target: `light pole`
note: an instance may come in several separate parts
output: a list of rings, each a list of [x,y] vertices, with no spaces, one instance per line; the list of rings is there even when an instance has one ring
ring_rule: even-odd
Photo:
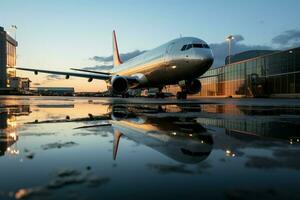
[[[230,35],[226,37],[226,39],[228,42],[228,52],[229,50],[228,55],[228,64],[231,64],[231,43],[233,39],[234,41],[234,36],[232,35]]]
[[[16,30],[17,32],[17,26],[15,25],[11,25],[11,28],[14,29],[14,39],[16,40],[17,39],[17,35]]]

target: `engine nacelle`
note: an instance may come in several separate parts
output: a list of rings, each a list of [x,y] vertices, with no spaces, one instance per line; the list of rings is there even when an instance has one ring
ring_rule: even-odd
[[[201,91],[201,83],[198,79],[194,79],[192,80],[184,81],[179,83],[179,86],[189,94],[195,94]]]
[[[111,79],[111,83],[112,91],[117,94],[123,94],[127,92],[129,87],[127,79],[121,76],[116,76]]]
[[[128,109],[126,107],[122,106],[112,106],[111,118],[116,121],[123,120],[127,118],[128,116]]]

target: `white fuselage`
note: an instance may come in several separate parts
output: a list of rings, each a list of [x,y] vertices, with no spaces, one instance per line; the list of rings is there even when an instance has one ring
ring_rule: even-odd
[[[140,83],[132,87],[158,87],[166,85],[178,84],[179,81],[184,80],[191,80],[197,78],[206,72],[211,66],[213,62],[213,55],[211,50],[208,46],[207,43],[200,39],[192,37],[186,37],[173,40],[154,49],[146,52],[134,58],[133,58],[122,64],[113,68],[110,72],[119,76],[136,77]],[[182,49],[185,45],[186,49]]]

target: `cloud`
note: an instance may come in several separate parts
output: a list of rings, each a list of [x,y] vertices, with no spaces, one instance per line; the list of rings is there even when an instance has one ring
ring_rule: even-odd
[[[243,36],[241,35],[234,35],[234,38],[233,43],[237,43],[241,41],[244,41],[245,40]]]
[[[292,29],[293,30],[289,30],[285,31],[272,39],[272,43],[278,45],[285,47],[288,46],[299,46],[300,44],[300,30]]]
[[[112,63],[113,59],[113,56],[111,55],[109,56],[94,56],[89,59],[90,60],[103,63],[102,65],[91,66],[85,67],[81,67],[81,69],[90,70],[98,71],[107,70],[111,70],[113,67]],[[127,61],[141,54],[147,52],[144,50],[136,50],[131,52],[120,54],[120,57],[123,62]]]
[[[234,35],[234,39],[235,38],[232,42],[232,54],[240,53],[241,52],[251,50],[268,50],[273,49],[269,46],[259,45],[252,45],[242,44],[241,42],[245,40],[244,36],[240,35],[241,34],[238,34]],[[225,41],[221,43],[214,43],[210,44],[211,49],[212,48],[215,58],[215,60],[213,66],[217,67],[225,64],[225,59],[228,55],[228,43]],[[85,67],[81,69],[94,70],[108,70],[113,68],[112,64],[111,64],[113,59],[112,55],[108,56],[94,56],[89,59],[91,60],[104,63],[102,64],[104,65],[100,65],[89,67]],[[147,51],[144,50],[136,50],[131,52],[120,54],[121,60],[125,62],[126,61],[139,55]]]
[[[279,199],[295,199],[299,198],[297,193],[292,193],[289,191],[280,190],[279,188],[265,187],[257,186],[259,187],[238,187],[227,189],[225,191],[225,199],[237,199],[250,200],[255,199],[259,200],[274,199],[272,200]]]
[[[51,75],[47,75],[46,78],[48,81],[57,80],[65,79],[63,78],[65,77],[60,75],[54,74],[49,74]]]
[[[300,150],[296,149],[295,150],[287,149],[286,150],[286,147],[282,148],[273,150],[273,155],[272,157],[260,156],[248,156],[248,160],[246,161],[245,166],[249,168],[264,169],[266,170],[269,169],[285,168],[289,169],[300,170],[300,162],[298,158],[299,154],[300,154]]]
[[[292,29],[294,30],[288,30],[274,37],[271,41],[271,45],[252,45],[244,44],[245,38],[243,35],[238,34],[234,35],[234,39],[232,42],[232,46],[231,53],[232,55],[246,51],[253,50],[273,50],[279,46],[279,49],[291,48],[296,46],[300,46],[300,30]],[[228,42],[225,41],[220,43],[211,43],[210,46],[213,51],[214,55],[214,60],[213,67],[221,66],[225,64],[225,59],[228,55]],[[86,69],[103,70],[112,68],[112,55],[106,57],[104,56],[95,56],[89,59],[99,62],[102,62],[106,65],[96,65],[98,66],[83,68]],[[120,54],[122,61],[126,61],[145,52],[145,50],[136,50],[131,52]],[[259,22],[264,23],[264,20]]]
[[[98,71],[105,70],[109,70],[113,68],[113,66],[111,65],[97,65],[95,66],[84,67],[80,69],[91,70]]]
[[[158,164],[151,163],[147,164],[147,166],[148,168],[157,172],[161,174],[179,173],[182,174],[193,174],[194,172],[188,169],[187,170],[187,166],[182,164],[173,164],[175,165],[169,164]]]
[[[42,84],[40,83],[33,83],[32,85],[36,86],[40,86]]]
[[[147,51],[145,51],[136,50],[131,52],[120,54],[120,56],[121,60],[125,62],[126,61],[143,53]],[[94,61],[107,63],[108,62],[112,62],[113,58],[113,56],[111,55],[106,57],[104,56],[95,56],[91,58],[90,59],[90,60],[94,60]]]
[[[253,50],[274,50],[275,48],[276,47],[280,49],[284,49],[296,47],[300,46],[300,30],[293,29],[291,30],[287,30],[276,36],[271,40],[271,44],[270,46],[266,45],[249,45],[241,43],[241,42],[245,41],[245,38],[241,35],[234,35],[234,39],[235,38],[232,42],[232,51],[231,53],[232,55],[246,51]],[[213,65],[215,67],[219,66],[224,65],[225,61],[225,59],[228,55],[228,43],[225,41],[221,43],[214,43],[210,44],[211,49],[212,48],[215,58]]]
[[[36,87],[40,87],[47,83],[51,82],[52,81],[61,80],[65,78],[66,77],[62,75],[50,74],[46,76],[44,80],[37,82],[33,82],[30,84]]]
[[[232,45],[231,54],[235,54],[250,50],[270,50],[273,48],[272,47],[264,45],[249,45],[240,43],[246,39],[241,35],[234,35],[234,39],[235,38],[232,42]],[[210,44],[210,46],[214,54],[214,60],[213,67],[216,67],[221,66],[225,64],[225,59],[228,55],[228,42],[224,41],[225,42],[218,43],[214,43]]]
[[[251,50],[268,50],[273,49],[269,46],[259,45],[250,45],[242,44],[241,42],[245,40],[244,36],[240,35],[234,35],[234,39],[235,38],[232,42],[232,54],[240,53],[241,52]],[[221,43],[214,43],[210,44],[211,49],[212,48],[215,58],[215,60],[213,66],[217,67],[225,64],[225,59],[228,55],[228,43],[225,41]],[[104,64],[102,65],[98,65],[89,67],[85,67],[81,69],[94,70],[109,70],[113,68],[112,64],[112,55],[106,57],[100,56],[95,56],[89,59],[97,62],[101,62]],[[135,50],[135,51],[122,54],[119,55],[124,62],[139,55],[147,51],[143,50]]]

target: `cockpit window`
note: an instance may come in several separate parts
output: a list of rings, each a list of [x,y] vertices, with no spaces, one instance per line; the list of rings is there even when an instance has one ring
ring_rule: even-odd
[[[192,48],[192,44],[191,44],[187,45],[186,51],[187,50]]]
[[[181,50],[182,51],[188,50],[192,48],[208,48],[210,47],[206,44],[194,43],[196,44],[192,44],[184,45]]]
[[[203,48],[203,44],[193,44],[193,48]]]

